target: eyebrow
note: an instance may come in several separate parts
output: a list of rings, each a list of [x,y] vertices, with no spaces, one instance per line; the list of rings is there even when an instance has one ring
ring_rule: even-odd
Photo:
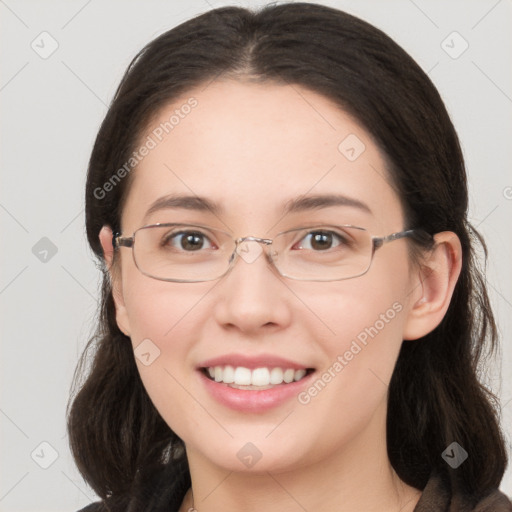
[[[341,195],[328,194],[326,195],[316,195],[304,196],[287,201],[284,205],[283,214],[287,214],[313,210],[335,206],[344,206],[356,208],[367,213],[372,214],[371,210],[367,204],[357,199]],[[219,217],[224,212],[224,208],[220,204],[203,197],[186,195],[167,195],[159,198],[153,202],[145,214],[144,221],[152,214],[163,209],[181,209],[204,212],[209,212]]]
[[[303,196],[299,198],[288,201],[285,206],[284,211],[285,214],[312,210],[336,206],[346,206],[359,209],[367,213],[372,214],[371,210],[367,204],[357,199],[341,195],[331,194],[325,195],[317,195]]]
[[[182,195],[170,195],[161,197],[154,201],[145,214],[144,219],[146,219],[152,214],[158,211],[165,209],[177,208],[181,209],[208,212],[209,211],[215,215],[219,215],[223,212],[223,208],[218,204],[211,201],[203,197]]]

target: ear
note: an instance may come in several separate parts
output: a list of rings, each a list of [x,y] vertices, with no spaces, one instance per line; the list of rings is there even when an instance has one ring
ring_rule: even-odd
[[[113,235],[111,228],[105,225],[102,228],[99,235],[100,242],[103,250],[104,259],[110,276],[111,287],[116,310],[116,320],[119,328],[125,335],[130,336],[130,331],[128,315],[124,301],[122,283],[121,269],[118,266],[120,262],[117,262],[114,266],[112,265],[114,256],[113,239],[112,241]]]
[[[415,290],[410,294],[413,298],[404,327],[403,339],[414,340],[422,337],[435,329],[441,322],[449,306],[452,295],[462,267],[462,251],[460,241],[457,235],[452,232],[441,232],[434,235],[435,245],[431,252],[427,254],[418,271],[414,286]]]

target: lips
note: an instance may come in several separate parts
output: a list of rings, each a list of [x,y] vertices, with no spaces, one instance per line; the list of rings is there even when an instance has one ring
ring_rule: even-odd
[[[198,369],[219,366],[224,366],[229,365],[233,367],[244,367],[250,369],[260,368],[263,367],[272,368],[276,367],[288,369],[288,368],[296,370],[305,369],[309,367],[307,364],[302,364],[298,362],[269,354],[263,354],[256,356],[248,356],[244,354],[227,354],[225,355],[206,360],[200,363],[197,367]]]
[[[302,388],[306,386],[314,369],[298,362],[270,355],[262,355],[255,357],[232,354],[203,361],[197,368],[204,384],[209,393],[220,403],[233,409],[248,412],[262,412],[272,407],[276,407],[299,393]]]

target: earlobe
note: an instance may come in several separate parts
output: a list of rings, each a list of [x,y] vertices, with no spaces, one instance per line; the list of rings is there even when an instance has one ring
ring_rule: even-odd
[[[113,235],[111,227],[104,225],[99,233],[99,237],[103,252],[104,259],[109,273],[113,297],[116,310],[116,320],[119,328],[125,335],[130,336],[129,322],[126,307],[124,301],[121,274],[120,270],[113,265],[114,249],[112,239]]]
[[[403,339],[412,340],[420,338],[432,331],[440,324],[445,315],[450,303],[462,266],[462,251],[460,241],[457,235],[452,232],[442,232],[435,235],[435,246],[426,256],[417,274],[416,289],[410,294],[413,298],[404,327]]]

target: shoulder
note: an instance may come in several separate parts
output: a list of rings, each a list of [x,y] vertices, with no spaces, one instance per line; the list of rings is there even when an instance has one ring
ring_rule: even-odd
[[[104,512],[105,510],[101,502],[98,501],[90,504],[87,506],[83,508],[76,512]]]
[[[512,501],[504,494],[500,490],[495,490],[480,501],[478,503],[474,509],[474,512],[512,512]]]
[[[507,496],[497,489],[493,490],[476,502],[470,496],[452,492],[449,479],[445,478],[438,474],[433,474],[428,481],[418,502],[414,512],[453,512],[457,511],[478,512],[512,512],[512,503]]]

